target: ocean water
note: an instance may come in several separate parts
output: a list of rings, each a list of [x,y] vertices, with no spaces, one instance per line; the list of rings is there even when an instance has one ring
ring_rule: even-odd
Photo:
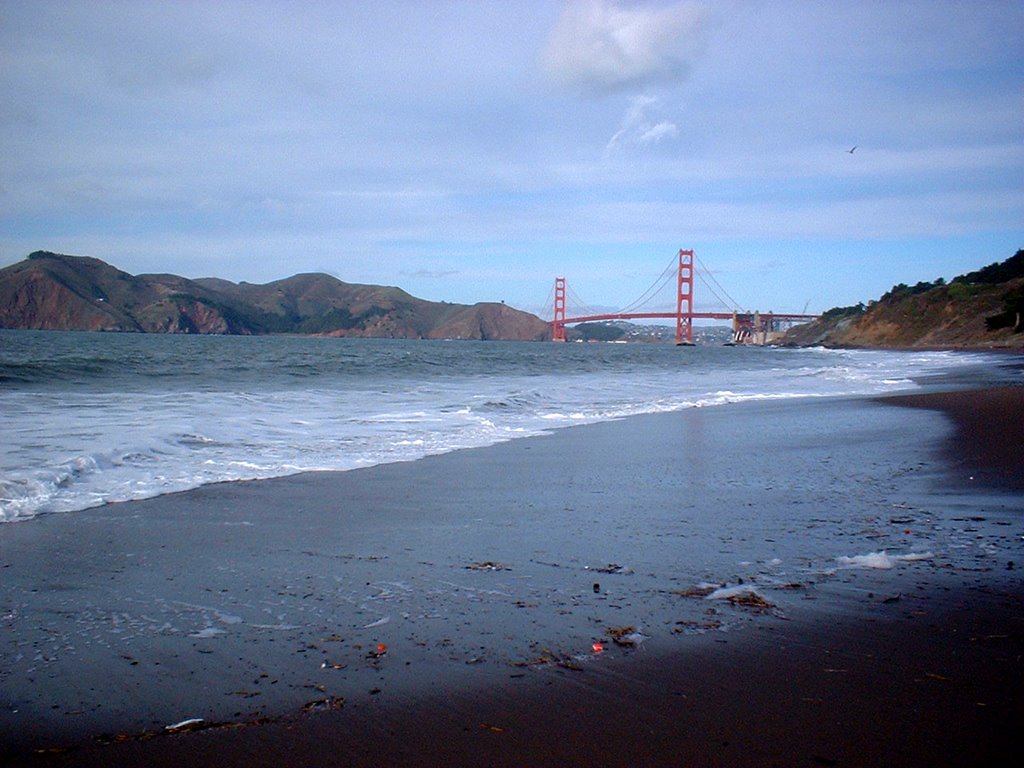
[[[485,445],[572,425],[693,407],[718,407],[745,400],[867,395],[914,389],[923,378],[992,364],[988,355],[938,352],[898,352],[657,345],[441,342],[293,337],[231,337],[0,331],[0,523],[25,520],[44,513],[67,513],[111,502],[145,498],[223,481],[276,477],[311,470],[344,470]]]

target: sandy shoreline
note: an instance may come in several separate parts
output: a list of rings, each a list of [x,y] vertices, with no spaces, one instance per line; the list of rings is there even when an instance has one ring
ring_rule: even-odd
[[[951,467],[951,482],[985,486],[1002,487],[1020,491],[1024,490],[1024,441],[1021,436],[1024,425],[1024,387],[993,387],[950,393],[910,394],[884,400],[890,404],[942,411],[956,426],[956,434],[945,445],[945,455]]]
[[[974,764],[1014,749],[1022,705],[1024,625],[1020,452],[1004,442],[1024,404],[1020,389],[910,397],[903,408],[864,400],[745,405],[629,419],[401,465],[208,488],[161,498],[13,525],[0,530],[5,669],[0,674],[0,741],[13,765],[283,765],[773,765]],[[704,583],[755,587],[768,608],[680,595]],[[148,739],[137,738],[193,716],[226,726]],[[881,551],[906,558],[883,570],[841,565]],[[613,631],[629,626],[642,635],[638,647],[616,646]],[[126,737],[124,743],[97,743],[102,733]],[[304,704],[326,700],[320,711],[302,714]]]

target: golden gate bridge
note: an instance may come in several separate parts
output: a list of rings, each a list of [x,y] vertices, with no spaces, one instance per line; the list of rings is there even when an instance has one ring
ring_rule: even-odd
[[[614,320],[653,319],[676,319],[676,345],[693,345],[693,320],[698,319],[731,320],[735,338],[766,338],[769,333],[779,330],[782,325],[809,321],[819,316],[806,314],[740,311],[737,304],[704,266],[698,275],[695,270],[694,251],[680,249],[678,255],[657,280],[637,299],[622,309],[612,312],[604,312],[588,309],[576,310],[576,304],[582,304],[573,293],[574,312],[570,313],[566,297],[570,294],[565,277],[556,277],[554,287],[552,330],[552,342],[566,342],[566,326],[578,323]],[[704,283],[719,302],[732,309],[718,312],[695,311],[693,302],[695,274]],[[643,304],[662,291],[675,273],[675,311],[650,311],[642,309]]]

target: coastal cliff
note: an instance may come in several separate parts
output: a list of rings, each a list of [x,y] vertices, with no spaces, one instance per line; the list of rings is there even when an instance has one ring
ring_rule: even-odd
[[[282,333],[369,337],[539,340],[550,334],[548,324],[531,314],[495,302],[466,305],[432,302],[414,297],[399,288],[346,283],[327,274],[302,274],[266,284],[235,283],[217,278],[190,279],[170,274],[131,275],[95,258],[64,255],[38,251],[23,261],[0,270],[0,328],[26,329],[246,335]]]
[[[941,279],[912,286],[898,284],[876,301],[828,310],[817,320],[791,329],[780,342],[788,346],[818,346],[856,348],[954,348],[973,349],[1004,348],[1015,349],[1024,347],[1024,249],[1007,260],[955,278],[948,283]]]

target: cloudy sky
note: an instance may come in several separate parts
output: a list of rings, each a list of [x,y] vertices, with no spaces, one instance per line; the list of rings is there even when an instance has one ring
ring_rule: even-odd
[[[39,249],[99,257],[131,273],[160,272],[264,282],[301,272],[325,271],[347,281],[398,285],[423,298],[461,302],[496,300],[540,312],[558,274],[591,306],[624,306],[646,290],[681,248],[690,248],[741,307],[813,312],[875,298],[895,283],[950,277],[1008,257],[1024,246],[1024,4],[1017,2],[724,0],[703,3],[608,0],[245,2],[0,2],[0,267]],[[696,308],[717,308],[698,282]]]

